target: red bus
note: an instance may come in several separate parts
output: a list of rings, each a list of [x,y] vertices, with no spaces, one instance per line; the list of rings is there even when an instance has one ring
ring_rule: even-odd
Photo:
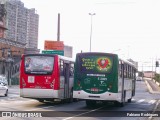
[[[48,101],[65,101],[72,102],[73,98],[73,89],[74,61],[70,58],[58,55],[48,54],[25,54],[27,55],[22,55],[20,66],[20,96],[26,98],[30,98],[35,99],[41,102]]]

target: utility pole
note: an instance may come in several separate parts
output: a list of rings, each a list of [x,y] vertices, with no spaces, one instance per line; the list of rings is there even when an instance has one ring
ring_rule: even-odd
[[[91,48],[92,36],[92,16],[97,14],[93,13],[89,13],[89,14],[91,17],[91,24],[90,37],[90,51],[91,53]]]
[[[57,33],[57,41],[60,41],[60,13],[58,13],[58,20]]]

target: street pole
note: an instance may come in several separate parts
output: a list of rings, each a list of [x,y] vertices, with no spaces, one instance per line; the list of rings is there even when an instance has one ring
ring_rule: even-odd
[[[91,53],[91,48],[92,36],[92,16],[97,14],[93,13],[89,13],[89,14],[91,17],[91,24],[90,37],[90,51]]]
[[[57,33],[57,41],[60,41],[60,13],[58,13],[58,20]]]
[[[153,56],[152,58],[152,81],[153,79]]]

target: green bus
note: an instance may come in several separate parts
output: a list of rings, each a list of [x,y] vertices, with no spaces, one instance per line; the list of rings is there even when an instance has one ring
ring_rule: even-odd
[[[91,106],[95,104],[100,101],[103,102],[114,102],[115,104],[116,105],[121,106],[125,106],[124,105],[126,101],[131,102],[132,97],[135,95],[136,74],[137,68],[136,70],[136,66],[132,63],[118,58],[118,55],[109,53],[88,52],[84,53],[77,53],[76,58],[75,64],[74,79],[73,94],[73,98],[85,100],[87,106]]]

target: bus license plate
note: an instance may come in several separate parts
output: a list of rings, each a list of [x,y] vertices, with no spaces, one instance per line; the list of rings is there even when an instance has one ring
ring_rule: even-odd
[[[34,76],[28,76],[28,83],[34,83],[35,81]]]

